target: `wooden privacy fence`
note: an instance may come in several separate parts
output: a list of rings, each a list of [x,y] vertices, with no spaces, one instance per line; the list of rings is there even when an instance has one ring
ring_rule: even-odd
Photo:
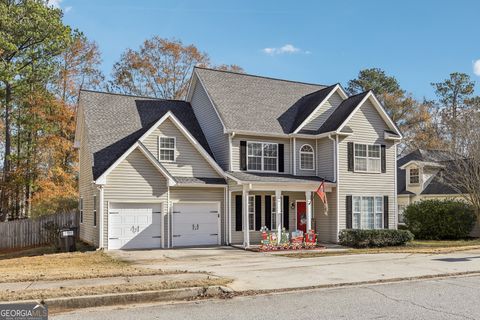
[[[3,222],[0,222],[0,249],[10,249],[28,247],[43,245],[48,243],[48,231],[43,227],[46,223],[51,222],[55,223],[61,228],[66,227],[70,228],[72,227],[77,228],[76,236],[78,237],[79,216],[77,212],[71,212],[69,213],[65,213],[31,219],[26,219]]]

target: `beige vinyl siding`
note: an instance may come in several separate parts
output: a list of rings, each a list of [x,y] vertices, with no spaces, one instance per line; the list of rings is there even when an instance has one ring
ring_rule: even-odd
[[[353,116],[347,124],[353,131],[353,135],[347,137],[339,142],[339,174],[338,178],[339,198],[339,230],[346,229],[346,195],[373,196],[389,196],[389,228],[396,228],[395,222],[396,218],[395,172],[396,168],[395,147],[392,142],[384,140],[384,130],[389,129],[370,100],[367,100]],[[347,144],[349,142],[372,144],[382,144],[386,145],[386,173],[361,173],[348,171]]]
[[[264,137],[258,136],[246,136],[236,135],[232,140],[232,171],[240,171],[240,141],[251,141],[258,142],[273,143],[284,144],[284,165],[285,173],[292,173],[291,171],[292,167],[290,162],[292,158],[290,143],[290,140],[286,138],[285,139],[279,138]]]
[[[315,140],[311,139],[301,139],[297,138],[296,141],[295,145],[296,169],[296,175],[303,176],[316,176],[316,172],[317,162],[316,164],[317,153]],[[313,148],[314,152],[314,166],[313,170],[304,170],[300,169],[301,165],[301,160],[300,153],[301,147],[304,145],[309,145]]]
[[[219,178],[220,176],[200,153],[170,119],[167,119],[143,141],[144,144],[155,157],[159,158],[159,143],[158,138],[161,136],[170,137],[174,137],[176,141],[176,147],[175,162],[160,161],[165,168],[174,176],[189,177],[202,177]]]
[[[296,209],[295,204],[297,200],[305,200],[305,193],[301,192],[283,192],[282,195],[285,196],[289,196],[289,232],[296,230],[297,223],[296,218]],[[232,192],[231,204],[232,208],[232,231],[232,244],[243,244],[243,231],[236,231],[236,196],[243,194],[240,192]],[[275,196],[275,192],[258,192],[250,192],[249,195],[260,195],[262,200],[261,209],[261,223],[263,227],[265,224],[265,195]],[[260,244],[261,238],[261,231],[250,231],[250,245],[256,245]],[[294,207],[292,210],[292,204]],[[270,229],[270,226],[267,227]]]
[[[318,130],[325,121],[332,113],[343,101],[342,97],[336,92],[324,103],[321,108],[317,109],[314,113],[311,121],[306,124],[301,130]]]
[[[317,140],[318,151],[316,155],[317,161],[317,175],[328,180],[333,181],[334,179],[335,163],[334,152],[335,154],[334,143],[336,143],[328,138],[323,138]]]
[[[314,193],[312,194],[314,201],[314,211],[315,229],[318,236],[318,242],[337,242],[337,196],[336,188],[333,188],[331,192],[327,192],[327,196],[328,210],[325,210],[324,205],[318,196]]]
[[[202,129],[212,151],[218,164],[225,170],[229,170],[229,146],[228,135],[223,132],[223,126],[205,90],[195,75],[195,77],[193,93],[190,102],[196,117]]]
[[[106,246],[108,242],[108,202],[124,202],[151,203],[155,202],[162,203],[161,209],[163,217],[166,217],[167,209],[166,207],[167,201],[168,188],[166,179],[137,148],[107,176],[107,182],[104,188],[104,242]],[[165,218],[162,221],[166,237],[166,227]]]
[[[225,193],[224,188],[193,187],[170,187],[170,200],[172,203],[185,201],[186,202],[220,202],[220,217],[221,221],[220,225],[221,243],[225,245]]]
[[[99,201],[99,191],[93,183],[92,160],[88,142],[88,137],[85,130],[82,130],[81,137],[81,141],[79,151],[79,164],[80,168],[79,175],[79,198],[83,196],[83,223],[80,224],[80,239],[97,247],[99,243],[99,210],[97,205],[97,227],[93,227],[93,196],[97,194],[97,201]]]

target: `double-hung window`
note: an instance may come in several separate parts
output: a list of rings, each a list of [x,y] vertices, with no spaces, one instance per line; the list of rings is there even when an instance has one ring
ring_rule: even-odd
[[[97,227],[97,197],[95,194],[93,197],[93,226]]]
[[[276,198],[277,197],[273,196],[271,198],[272,203],[271,204],[271,224],[270,229],[272,230],[276,230],[278,226],[277,223],[276,217],[277,211],[277,203]],[[281,208],[283,205],[283,196],[281,196]],[[283,226],[283,213],[281,216],[281,223]]]
[[[410,179],[409,177],[410,184],[418,184],[419,182],[419,169],[417,168],[411,168],[409,171]]]
[[[381,156],[380,145],[355,144],[354,159],[355,167],[355,171],[364,172],[372,172],[377,173],[381,172]]]
[[[314,170],[314,151],[313,147],[307,144],[304,144],[300,149],[300,169],[303,170]]]
[[[250,171],[259,171],[278,172],[278,144],[274,143],[248,142],[247,145],[247,169]]]
[[[175,152],[176,142],[174,137],[159,137],[159,159],[160,161],[173,162],[175,161]]]
[[[249,222],[248,220],[249,226],[249,230],[255,230],[255,197],[254,195],[250,195],[248,199],[248,216]]]
[[[383,196],[353,196],[352,211],[353,216],[352,219],[352,227],[355,229],[383,229]]]

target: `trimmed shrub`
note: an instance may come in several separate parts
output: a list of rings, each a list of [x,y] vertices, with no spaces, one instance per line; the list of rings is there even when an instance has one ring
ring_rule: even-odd
[[[372,230],[354,229],[346,229],[339,232],[339,243],[342,245],[357,248],[378,247],[395,246],[404,245],[408,242],[413,240],[414,238],[413,234],[407,230],[381,229]]]
[[[472,207],[468,204],[464,202],[456,200],[450,200],[426,200],[409,205],[404,212],[404,216],[407,227],[418,239],[433,240],[459,239],[468,237],[476,221],[476,216]]]

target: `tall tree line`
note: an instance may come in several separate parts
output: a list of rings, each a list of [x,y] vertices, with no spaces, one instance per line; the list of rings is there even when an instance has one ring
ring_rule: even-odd
[[[0,221],[69,211],[77,207],[77,153],[73,146],[75,130],[76,109],[81,89],[100,89],[108,91],[170,99],[184,98],[193,67],[198,65],[239,72],[244,70],[236,65],[212,65],[208,53],[202,52],[193,45],[186,45],[177,39],[165,39],[158,36],[145,40],[138,50],[126,49],[117,63],[113,66],[110,80],[106,81],[100,69],[101,57],[98,45],[83,34],[63,23],[61,10],[49,5],[47,0],[0,0],[0,158],[1,164],[0,205]]]
[[[2,176],[0,192],[0,221],[69,210],[76,207],[76,154],[72,144],[75,127],[75,108],[78,89],[84,85],[91,87],[101,83],[103,77],[99,71],[100,57],[97,45],[89,40],[80,32],[71,28],[63,23],[61,10],[48,5],[47,1],[33,0],[0,0],[0,68],[1,144]]]

